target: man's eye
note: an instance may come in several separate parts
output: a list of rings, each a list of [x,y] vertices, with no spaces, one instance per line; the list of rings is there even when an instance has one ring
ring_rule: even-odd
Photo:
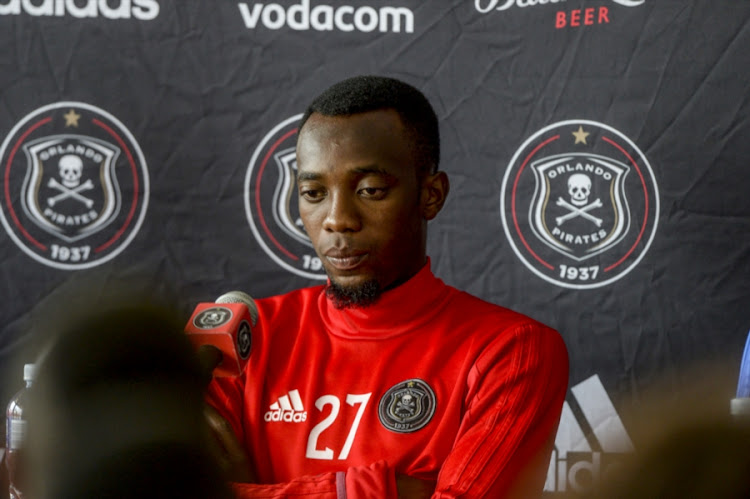
[[[323,198],[324,194],[322,190],[318,189],[304,189],[300,191],[299,196],[310,202],[318,201]]]
[[[366,187],[359,190],[360,195],[368,199],[376,199],[374,200],[382,199],[386,196],[387,192],[387,188],[375,187]]]

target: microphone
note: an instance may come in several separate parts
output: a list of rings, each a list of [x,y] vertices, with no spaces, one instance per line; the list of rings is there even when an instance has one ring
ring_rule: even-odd
[[[730,400],[730,413],[732,417],[745,420],[750,419],[750,333],[746,341],[738,378],[738,383],[736,397]]]
[[[248,360],[252,344],[252,327],[256,325],[258,313],[254,300],[246,293],[239,291],[231,291],[220,296],[214,303],[198,303],[185,328],[185,331],[190,341],[197,349],[199,360],[207,373],[211,373],[215,377],[235,377],[241,374]]]

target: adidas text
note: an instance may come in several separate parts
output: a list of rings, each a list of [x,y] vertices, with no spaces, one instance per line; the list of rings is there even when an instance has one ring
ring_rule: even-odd
[[[40,4],[39,0],[0,0],[0,15],[19,15],[23,13],[33,16],[53,16],[62,17],[68,15],[78,18],[93,18],[102,17],[112,19],[127,19],[132,17],[139,20],[153,20],[158,16],[160,7],[156,0],[87,0],[83,2],[79,0],[43,0]],[[114,3],[114,7],[109,5]]]
[[[560,459],[557,451],[553,451],[552,456],[551,476],[548,475],[545,491],[561,492],[572,491],[578,493],[588,493],[603,480],[607,481],[614,471],[622,467],[622,463],[626,457],[625,453],[579,452],[568,452],[564,459]]]
[[[260,23],[268,29],[277,30],[287,26],[293,30],[340,31],[349,32],[353,31],[368,32],[377,31],[398,33],[402,31],[409,33],[414,32],[414,14],[410,9],[403,7],[393,7],[385,6],[378,9],[368,6],[355,7],[348,5],[333,6],[324,4],[311,7],[310,0],[302,0],[286,8],[276,3],[265,4],[257,3],[250,6],[244,2],[237,4],[247,29],[255,29]]]
[[[292,410],[283,411],[280,409],[276,410],[265,412],[264,419],[267,422],[280,422],[278,421],[298,423],[306,421],[307,413],[306,411],[302,412],[296,412]]]

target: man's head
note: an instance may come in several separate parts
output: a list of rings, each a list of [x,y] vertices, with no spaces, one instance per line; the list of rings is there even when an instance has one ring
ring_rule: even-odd
[[[437,170],[440,158],[440,141],[438,119],[430,103],[418,89],[397,79],[377,76],[357,76],[342,81],[333,85],[315,98],[302,117],[300,124],[301,130],[313,112],[327,116],[346,116],[391,108],[397,112],[406,131],[410,136],[419,172],[425,174],[433,173]]]
[[[300,215],[315,249],[322,261],[330,280],[329,293],[340,306],[365,305],[373,302],[382,291],[397,286],[416,274],[426,261],[426,225],[441,209],[448,191],[447,175],[436,170],[439,160],[439,138],[437,117],[426,98],[414,87],[390,78],[363,76],[346,80],[331,87],[314,100],[302,119],[297,146],[298,182]]]

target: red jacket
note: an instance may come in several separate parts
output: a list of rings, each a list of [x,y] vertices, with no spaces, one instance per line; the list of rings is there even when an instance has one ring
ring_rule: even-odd
[[[434,497],[504,497],[522,473],[530,473],[540,495],[568,383],[568,355],[559,333],[521,314],[486,302],[444,284],[432,274],[428,263],[416,276],[397,288],[386,292],[373,307],[338,310],[326,299],[323,286],[302,289],[287,294],[258,300],[259,320],[254,332],[251,357],[241,378],[216,378],[209,388],[209,400],[230,423],[247,451],[261,484],[236,484],[238,497],[278,497],[303,494],[315,497],[396,497],[394,473],[437,481]]]

